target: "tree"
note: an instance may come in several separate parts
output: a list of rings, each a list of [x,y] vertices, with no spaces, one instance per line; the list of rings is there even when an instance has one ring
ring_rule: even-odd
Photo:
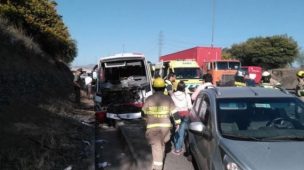
[[[232,53],[230,53],[228,48],[223,48],[222,51],[222,58],[225,59],[232,59],[233,58],[231,54]]]
[[[242,65],[258,65],[265,69],[281,68],[290,65],[297,57],[299,53],[299,48],[297,42],[292,38],[285,35],[274,35],[276,36],[264,37],[257,37],[248,39],[247,41],[239,44],[234,44],[228,51],[230,54],[238,59],[242,62]]]
[[[61,16],[57,14],[56,7],[56,2],[52,0],[0,0],[0,16],[8,19],[9,22],[25,32],[25,34],[33,38],[33,40],[37,42],[45,52],[54,58],[63,61],[67,63],[72,62],[77,53],[76,42],[71,38],[67,28],[64,24]]]
[[[302,67],[304,66],[304,51],[301,51],[297,57],[295,61],[295,63]]]

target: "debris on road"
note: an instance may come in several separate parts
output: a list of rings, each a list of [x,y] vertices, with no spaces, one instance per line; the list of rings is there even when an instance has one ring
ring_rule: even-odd
[[[104,168],[110,166],[111,166],[111,164],[107,162],[101,162],[103,163],[98,163],[98,168]]]

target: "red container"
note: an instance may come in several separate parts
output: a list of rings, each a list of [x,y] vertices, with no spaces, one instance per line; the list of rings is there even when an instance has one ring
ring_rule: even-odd
[[[251,74],[254,79],[256,84],[259,84],[261,82],[262,74],[262,68],[259,66],[242,66],[241,69],[248,73],[250,77],[251,76]]]
[[[222,49],[219,47],[195,47],[193,48],[192,48],[180,51],[162,56],[160,57],[160,61],[180,60],[189,59],[195,60],[201,68],[202,67],[205,71],[204,64],[204,63],[217,60],[222,60]]]

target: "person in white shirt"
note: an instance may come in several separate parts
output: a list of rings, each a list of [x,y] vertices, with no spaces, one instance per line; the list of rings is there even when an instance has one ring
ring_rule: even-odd
[[[193,94],[192,93],[191,99],[194,101],[197,97],[197,96],[200,92],[201,90],[205,89],[209,86],[213,86],[212,81],[212,77],[208,76],[205,76],[203,80],[203,83],[197,87]]]
[[[92,98],[92,82],[93,80],[91,76],[89,75],[85,77],[85,84],[87,92],[87,96],[88,98]]]
[[[180,81],[177,86],[177,91],[171,94],[171,97],[176,107],[178,112],[181,119],[181,123],[178,130],[175,132],[174,137],[174,141],[175,149],[173,152],[174,154],[179,155],[182,153],[183,143],[184,145],[184,139],[186,134],[186,130],[188,126],[189,120],[190,110],[192,107],[191,98],[189,94],[185,92],[186,85],[185,84],[183,81]]]

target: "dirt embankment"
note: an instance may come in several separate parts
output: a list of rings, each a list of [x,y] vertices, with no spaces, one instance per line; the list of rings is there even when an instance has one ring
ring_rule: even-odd
[[[72,79],[73,77],[69,69],[65,64],[55,60],[40,50],[39,45],[35,44],[30,38],[23,35],[21,31],[15,29],[7,24],[0,17],[0,135],[0,169],[41,169],[45,170],[52,169],[63,169],[70,167],[73,169],[89,169],[92,164],[94,155],[93,146],[94,128],[83,124],[77,119],[72,119],[79,115],[87,119],[93,117],[93,113],[87,110],[78,110],[73,107],[72,99],[73,93]]]

